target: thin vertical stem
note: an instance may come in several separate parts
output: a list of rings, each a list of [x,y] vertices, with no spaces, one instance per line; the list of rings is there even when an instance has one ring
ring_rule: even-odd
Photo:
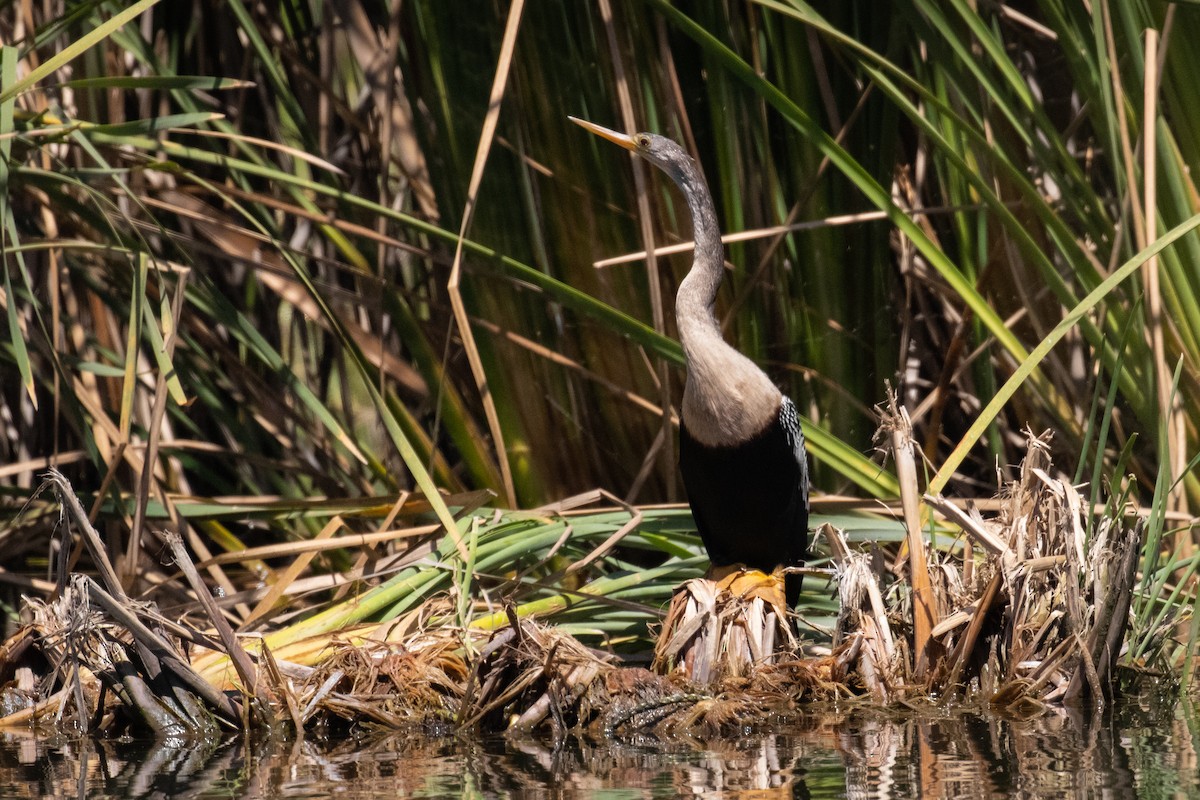
[[[645,171],[639,159],[631,153],[637,196],[641,236],[647,256],[647,281],[653,328],[660,333],[665,333],[665,319],[660,274],[655,254],[653,226]],[[674,495],[674,479],[673,436],[669,377],[667,364],[659,358],[655,372],[663,411],[660,433],[654,440],[644,462],[643,469],[625,499],[631,503],[640,489],[644,477],[649,474],[648,469],[660,452],[667,467],[664,472],[668,497]],[[599,0],[598,5],[605,27],[613,68],[622,125],[628,133],[638,129],[628,79],[624,69],[610,0]]]
[[[488,106],[477,150],[453,264],[447,287],[456,322],[473,375],[480,393],[495,446],[507,503],[511,507],[516,508],[515,488],[502,428],[483,364],[471,330],[469,318],[460,292],[463,243],[470,224],[488,154],[494,139],[501,104],[505,91],[525,0],[512,0]]]

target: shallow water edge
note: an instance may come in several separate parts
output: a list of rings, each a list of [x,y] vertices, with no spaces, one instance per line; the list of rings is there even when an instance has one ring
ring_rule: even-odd
[[[101,741],[20,731],[0,732],[0,797],[47,798],[190,798],[563,797],[660,798],[696,795],[709,797],[964,798],[1095,796],[1154,798],[1200,797],[1195,704],[1172,702],[1149,691],[1097,716],[1058,710],[1025,720],[967,711],[887,711],[863,707],[811,709],[779,731],[750,730],[725,738],[517,738],[366,731],[337,740],[231,739],[207,742]]]

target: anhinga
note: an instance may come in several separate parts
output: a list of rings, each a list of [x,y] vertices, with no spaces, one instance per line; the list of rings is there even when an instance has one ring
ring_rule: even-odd
[[[741,565],[770,573],[779,567],[800,566],[806,556],[809,482],[805,445],[797,409],[759,367],[724,341],[714,312],[715,300],[723,275],[723,250],[713,202],[702,173],[691,157],[674,141],[651,133],[622,134],[573,117],[574,123],[641,156],[665,172],[683,192],[691,212],[695,261],[676,293],[676,320],[688,367],[681,413],[679,460],[684,484],[700,535],[714,567]],[[786,576],[787,604],[794,607],[800,588],[799,575]]]

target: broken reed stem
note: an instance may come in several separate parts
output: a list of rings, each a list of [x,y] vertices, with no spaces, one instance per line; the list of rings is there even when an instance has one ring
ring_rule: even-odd
[[[1003,578],[1002,571],[996,570],[983,595],[978,602],[965,634],[952,654],[950,671],[943,685],[946,690],[953,690],[957,685],[965,663],[975,650],[986,617],[999,594]]]
[[[711,567],[706,576],[688,581],[675,592],[656,644],[652,668],[655,673],[678,675],[697,685],[712,685],[728,679],[751,676],[760,666],[779,662],[781,656],[790,658],[797,647],[784,595],[784,577],[781,569],[769,574],[737,566]]]
[[[129,633],[142,649],[143,659],[149,661],[151,656],[160,668],[167,669],[181,680],[190,691],[194,692],[230,721],[237,723],[241,718],[241,709],[237,703],[202,678],[191,666],[182,659],[170,645],[155,632],[143,623],[132,608],[132,603],[127,599],[122,601],[109,594],[92,579],[88,578],[88,596]]]
[[[891,429],[893,455],[896,467],[907,534],[910,586],[912,594],[914,675],[918,680],[924,679],[931,665],[932,629],[939,623],[928,570],[927,556],[921,528],[920,492],[914,455],[915,445],[911,423],[906,409],[898,404],[895,392],[890,392],[888,403],[888,414],[883,426]]]
[[[1094,692],[1100,688],[1101,694],[1092,696],[1093,704],[1101,704],[1112,693],[1105,690],[1111,686],[1110,678],[1114,673],[1124,635],[1136,579],[1143,525],[1139,522],[1137,526],[1129,530],[1120,542],[1115,543],[1119,564],[1114,564],[1104,596],[1098,605],[1086,645],[1086,651],[1081,656],[1081,669],[1076,670],[1063,697],[1064,703],[1078,703],[1084,695],[1085,683]]]
[[[864,685],[877,702],[888,704],[898,695],[893,689],[900,689],[906,681],[906,674],[894,675],[898,668],[902,671],[908,667],[897,663],[895,642],[887,614],[887,609],[878,585],[878,578],[871,569],[867,554],[851,551],[845,541],[842,532],[827,524],[820,529],[829,543],[832,556],[838,570],[838,591],[841,606],[833,639],[835,651],[842,642],[850,643],[841,661],[848,674],[855,665]]]
[[[167,532],[165,538],[175,561],[209,618],[243,683],[247,698],[252,700],[258,696],[259,683],[257,677],[257,668],[241,645],[201,578],[183,545],[181,537],[176,532]]]
[[[91,523],[80,502],[69,482],[57,469],[52,467],[46,473],[45,482],[51,486],[61,506],[78,527],[80,537],[91,554],[102,583],[112,595],[124,602],[130,600],[125,592],[99,535]]]
[[[1144,525],[1139,520],[1139,524],[1130,530],[1123,545],[1124,549],[1119,570],[1113,582],[1111,592],[1116,594],[1116,602],[1111,616],[1105,625],[1106,635],[1104,639],[1104,648],[1101,652],[1100,663],[1102,668],[1101,679],[1106,678],[1114,673],[1117,661],[1119,657],[1132,601],[1134,587],[1136,583],[1143,529]]]
[[[456,723],[459,728],[472,727],[496,705],[493,699],[492,706],[476,700],[477,694],[487,698],[490,694],[486,685],[480,686],[478,693],[476,689],[480,681],[480,673],[489,660],[497,652],[515,642],[518,648],[523,642],[523,633],[521,624],[511,612],[511,607],[506,607],[507,617],[511,626],[501,630],[480,650],[469,676],[463,693],[464,701],[461,705]],[[474,712],[472,716],[467,716],[469,709]]]
[[[8,715],[0,717],[0,731],[9,728],[27,727],[32,723],[53,713],[57,713],[67,701],[75,689],[75,685],[71,685],[25,708],[19,709]]]

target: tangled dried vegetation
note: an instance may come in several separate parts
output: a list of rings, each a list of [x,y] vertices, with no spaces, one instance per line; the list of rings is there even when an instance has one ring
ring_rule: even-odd
[[[1033,711],[1047,703],[1103,702],[1112,693],[1136,575],[1141,527],[1114,516],[1096,522],[1088,537],[1085,506],[1073,485],[1053,477],[1045,437],[1031,437],[1019,479],[1005,490],[992,519],[936,496],[923,501],[964,532],[953,547],[927,550],[920,515],[908,514],[909,536],[889,571],[878,568],[880,554],[854,553],[828,524],[822,528],[835,567],[841,608],[830,648],[801,647],[782,605],[779,576],[739,573],[690,581],[676,592],[650,670],[586,647],[564,631],[510,613],[509,626],[490,633],[441,624],[364,626],[270,651],[262,640],[235,634],[214,610],[210,630],[168,619],[124,595],[65,481],[55,477],[54,487],[99,564],[98,579],[78,575],[50,602],[28,600],[29,623],[0,650],[0,678],[6,681],[0,725],[29,725],[35,720],[110,731],[141,725],[162,735],[196,735],[224,727],[289,725],[300,731],[351,725],[558,732],[582,729],[614,734],[673,731],[712,732],[784,718],[812,700],[859,699],[886,704],[949,700]],[[910,446],[904,415],[893,410],[888,420],[901,476]],[[175,559],[200,596],[208,594],[179,542],[172,543]],[[905,489],[905,510],[918,509],[915,479]],[[900,577],[887,586],[880,580],[883,571]]]

